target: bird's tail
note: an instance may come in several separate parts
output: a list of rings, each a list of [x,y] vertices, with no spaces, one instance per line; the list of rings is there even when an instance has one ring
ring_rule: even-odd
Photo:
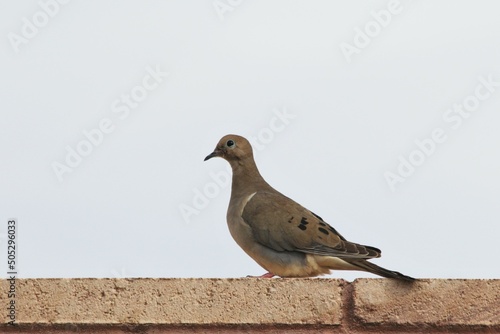
[[[360,268],[360,269],[383,277],[403,280],[409,282],[415,281],[415,278],[410,277],[400,273],[396,271],[392,271],[379,266],[368,261],[363,259],[364,260],[345,260],[355,266]]]

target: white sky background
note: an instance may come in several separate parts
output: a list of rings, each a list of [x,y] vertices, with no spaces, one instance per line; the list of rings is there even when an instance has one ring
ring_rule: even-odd
[[[225,217],[231,187],[213,187],[211,174],[226,171],[228,164],[220,158],[202,162],[222,136],[232,132],[248,137],[262,136],[258,144],[266,147],[254,153],[262,174],[271,185],[324,218],[349,240],[381,248],[384,256],[372,262],[415,277],[456,278],[499,278],[500,190],[500,86],[478,89],[489,96],[480,101],[473,97],[482,77],[500,83],[500,3],[496,1],[400,1],[400,13],[391,16],[391,21],[348,61],[339,47],[343,43],[354,45],[355,31],[376,20],[369,12],[387,9],[389,1],[233,1],[233,8],[219,16],[211,1],[72,1],[64,5],[16,51],[9,39],[10,32],[21,36],[25,17],[30,21],[42,10],[37,1],[3,1],[0,5],[0,214],[0,268],[7,262],[5,236],[8,217],[19,219],[19,277],[241,277],[265,272],[235,244],[228,232]],[[400,155],[406,159],[419,148],[414,141],[429,138],[435,128],[441,128],[445,138],[415,171],[391,190],[383,174],[397,171]],[[65,164],[68,146],[74,149],[86,138],[82,132],[97,128],[103,119],[109,119],[113,127],[72,172],[63,174],[61,183],[52,167],[54,161]],[[113,112],[113,106],[125,108],[121,96],[139,92],[148,67],[170,73],[127,115]],[[193,207],[196,191],[218,193],[187,220],[179,212],[182,205]],[[442,118],[454,104],[471,103],[480,102],[466,119],[453,112],[454,122]],[[335,272],[332,276],[348,279],[375,276],[360,272]],[[276,112],[294,115],[286,124],[276,120]]]

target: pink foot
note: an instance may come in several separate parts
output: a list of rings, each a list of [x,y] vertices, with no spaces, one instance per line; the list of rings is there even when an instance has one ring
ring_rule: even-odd
[[[275,275],[269,272],[267,273],[266,273],[260,276],[255,276],[247,275],[247,277],[258,278],[273,278]]]

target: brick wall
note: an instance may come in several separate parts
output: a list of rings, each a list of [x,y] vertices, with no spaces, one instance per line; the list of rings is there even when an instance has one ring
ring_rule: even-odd
[[[351,283],[335,279],[142,279],[22,279],[15,282],[16,327],[8,326],[8,307],[11,300],[6,293],[10,288],[8,280],[2,280],[0,303],[3,314],[0,326],[0,333],[159,333],[246,333],[251,332],[274,333],[477,333],[500,333],[500,280],[444,280],[438,279],[420,280],[412,285],[388,279],[360,279]]]

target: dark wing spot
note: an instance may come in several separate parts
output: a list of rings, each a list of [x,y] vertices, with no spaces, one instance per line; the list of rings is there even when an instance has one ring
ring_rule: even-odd
[[[328,230],[325,229],[321,227],[317,229],[319,230],[319,231],[327,235],[329,234]]]
[[[323,219],[319,216],[313,212],[311,212],[313,215],[321,221],[323,221]]]
[[[297,226],[302,230],[306,230],[306,225],[310,223],[307,220],[307,218],[303,217],[302,218],[299,225]]]
[[[319,222],[319,226],[320,225],[324,227],[328,226],[327,225],[327,224],[323,222]]]

